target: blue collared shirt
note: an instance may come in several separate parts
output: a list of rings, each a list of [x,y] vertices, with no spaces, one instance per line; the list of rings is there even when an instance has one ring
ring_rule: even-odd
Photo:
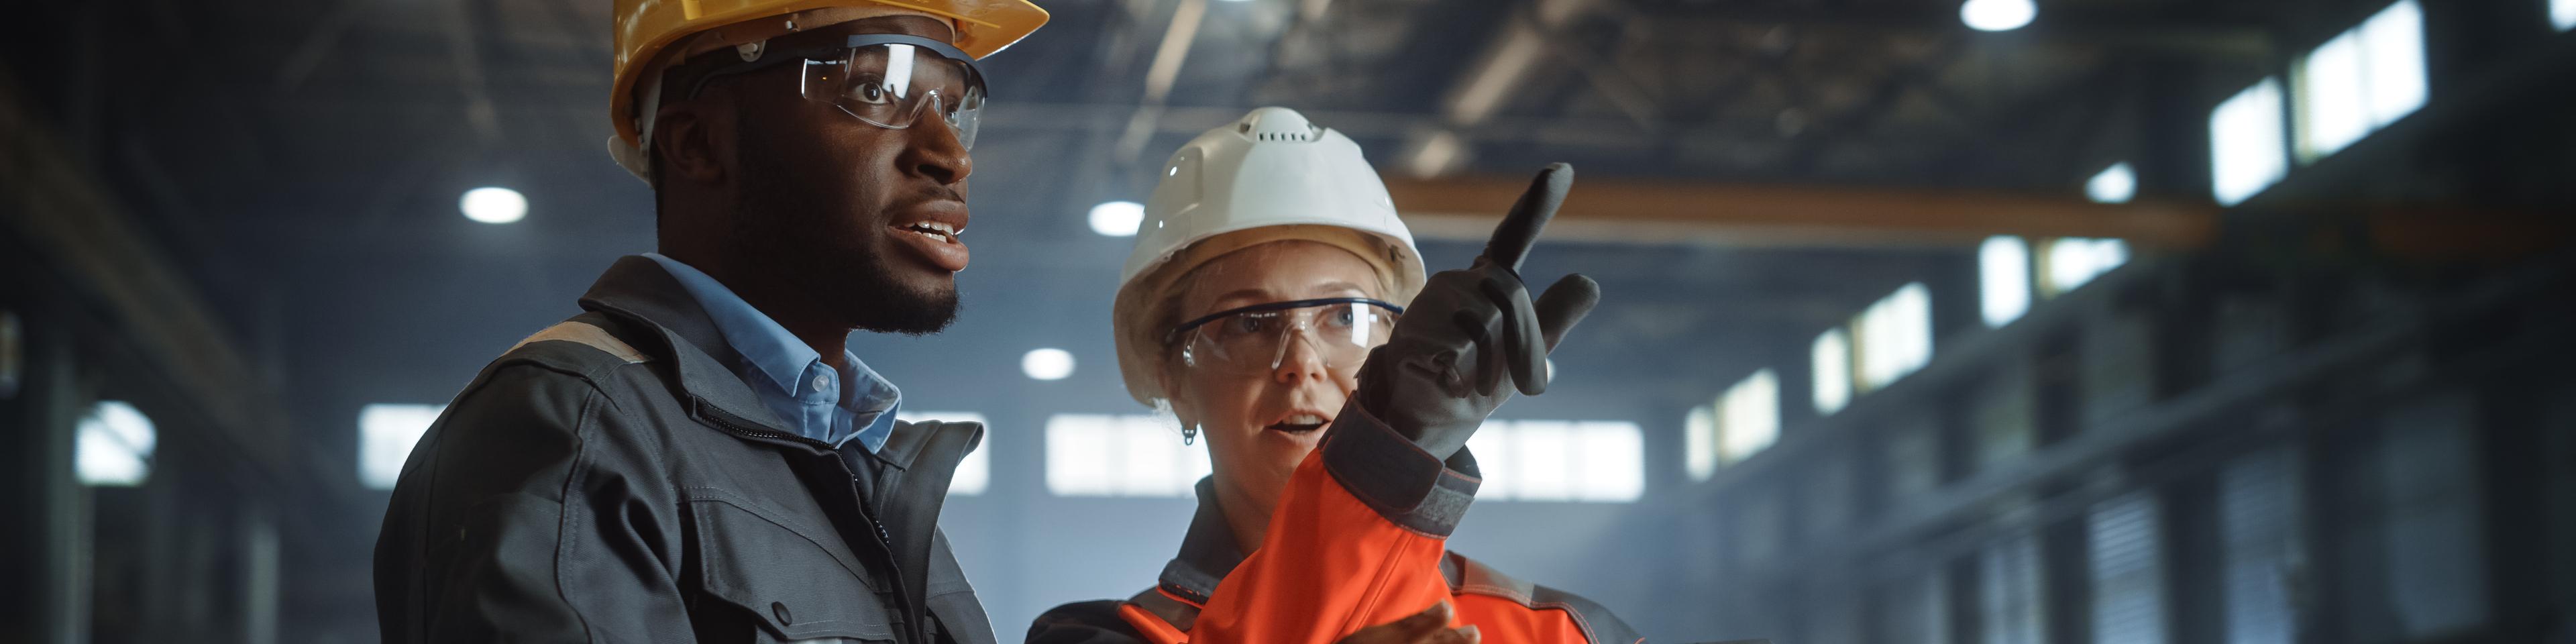
[[[836,370],[822,361],[819,353],[710,276],[690,266],[657,253],[645,253],[679,281],[704,310],[729,345],[742,359],[730,366],[788,429],[838,449],[855,437],[871,454],[880,449],[891,435],[901,400],[900,391],[844,348],[844,367]]]

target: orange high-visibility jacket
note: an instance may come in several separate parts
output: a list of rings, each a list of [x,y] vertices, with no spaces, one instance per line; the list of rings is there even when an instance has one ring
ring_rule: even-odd
[[[1322,443],[1295,471],[1274,514],[1262,549],[1243,555],[1217,504],[1210,480],[1199,483],[1200,505],[1178,556],[1166,566],[1158,585],[1123,602],[1099,601],[1063,605],[1041,616],[1028,633],[1031,644],[1100,644],[1134,642],[1161,644],[1329,644],[1364,627],[1402,619],[1446,599],[1454,604],[1459,623],[1478,626],[1483,641],[1501,643],[1635,644],[1643,639],[1603,608],[1578,596],[1514,579],[1445,549],[1445,541],[1472,500],[1478,481],[1472,457],[1463,449],[1445,464],[1353,405],[1345,409]]]

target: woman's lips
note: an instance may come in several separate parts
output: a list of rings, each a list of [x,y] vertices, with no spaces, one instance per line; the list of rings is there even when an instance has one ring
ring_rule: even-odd
[[[1296,413],[1284,418],[1265,427],[1265,429],[1285,432],[1293,434],[1300,434],[1317,430],[1329,423],[1330,419],[1319,414],[1307,413]]]

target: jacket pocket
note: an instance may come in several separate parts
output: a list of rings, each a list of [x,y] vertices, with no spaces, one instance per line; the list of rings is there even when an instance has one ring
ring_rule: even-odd
[[[693,521],[702,559],[702,584],[708,595],[746,611],[761,632],[749,639],[758,642],[829,642],[834,643],[891,642],[896,639],[890,615],[859,562],[850,556],[837,533],[717,491],[692,490]]]

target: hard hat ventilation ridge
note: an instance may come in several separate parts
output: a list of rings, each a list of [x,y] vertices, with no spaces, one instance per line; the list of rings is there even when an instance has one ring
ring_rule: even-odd
[[[1235,131],[1256,141],[1267,142],[1288,142],[1311,143],[1323,140],[1325,129],[1312,123],[1293,111],[1281,108],[1264,108],[1253,112],[1234,125]]]

